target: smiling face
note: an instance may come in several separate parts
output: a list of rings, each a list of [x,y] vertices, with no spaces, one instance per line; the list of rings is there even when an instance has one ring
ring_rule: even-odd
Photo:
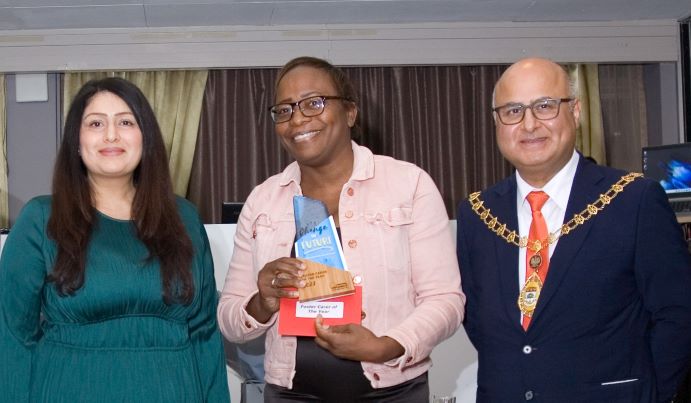
[[[502,124],[500,120],[495,118],[497,143],[502,155],[513,164],[527,182],[538,188],[544,186],[570,159],[574,150],[580,110],[580,103],[576,100],[569,103],[565,102],[561,103],[558,116],[549,120],[537,120],[530,109],[526,109],[524,118],[520,123],[512,125]],[[512,103],[530,104],[534,101],[545,98],[557,99],[570,97],[567,73],[559,65],[544,59],[525,59],[509,67],[500,79],[495,88],[495,106],[501,106]]]
[[[275,129],[284,147],[296,160],[302,166],[318,167],[325,166],[338,160],[352,151],[350,143],[350,128],[354,125],[357,114],[357,109],[353,103],[335,99],[325,100],[324,111],[319,115],[306,118],[296,106],[290,121],[276,124]],[[326,71],[317,68],[306,66],[297,66],[285,74],[278,83],[275,103],[294,103],[305,98],[316,96],[340,96],[332,79]]]
[[[82,117],[79,139],[80,144],[79,151],[83,162],[87,170],[90,181],[111,178],[124,178],[131,181],[133,173],[141,160],[142,154],[142,133],[130,108],[121,98],[107,91],[97,92],[89,101]]]

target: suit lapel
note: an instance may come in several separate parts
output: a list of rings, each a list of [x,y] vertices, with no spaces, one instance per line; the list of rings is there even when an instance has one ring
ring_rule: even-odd
[[[519,292],[518,275],[517,265],[519,248],[498,236],[495,236],[495,253],[499,275],[502,300],[508,316],[509,320],[518,330],[523,331],[520,321],[520,311],[517,304],[517,300]],[[487,206],[500,221],[506,223],[508,229],[512,229],[517,231],[518,225],[516,206],[517,189],[515,175],[504,182],[503,186],[497,187],[495,195],[496,198],[492,201],[491,206]]]
[[[541,314],[562,283],[577,253],[581,250],[596,217],[580,225],[568,234],[561,237],[558,242],[550,261],[549,272],[542,291],[529,329],[533,329],[540,321]],[[566,223],[576,214],[580,212],[589,204],[594,202],[603,191],[596,184],[604,179],[604,175],[598,170],[596,165],[586,162],[581,156],[570,194],[564,219]]]

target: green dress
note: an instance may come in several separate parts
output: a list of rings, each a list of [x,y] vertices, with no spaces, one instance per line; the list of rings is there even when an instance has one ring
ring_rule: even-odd
[[[149,252],[136,236],[133,222],[113,219],[99,213],[88,249],[84,286],[71,296],[60,296],[53,285],[45,280],[55,261],[57,245],[45,235],[51,204],[50,196],[40,196],[27,203],[6,241],[0,262],[0,401],[17,403],[32,402],[128,402],[165,403],[228,402],[229,397],[222,343],[216,320],[217,296],[213,272],[213,264],[207,236],[194,207],[184,199],[178,198],[178,209],[195,250],[192,268],[196,295],[190,305],[164,304],[158,261],[145,260]]]

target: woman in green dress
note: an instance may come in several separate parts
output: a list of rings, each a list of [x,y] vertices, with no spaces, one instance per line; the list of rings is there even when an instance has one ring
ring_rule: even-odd
[[[163,138],[151,107],[137,86],[117,77],[88,82],[77,94],[66,117],[65,128],[54,171],[52,196],[38,196],[26,204],[7,238],[0,262],[0,401],[17,403],[32,402],[228,402],[229,397],[222,345],[215,315],[217,297],[208,238],[193,205],[173,193]]]

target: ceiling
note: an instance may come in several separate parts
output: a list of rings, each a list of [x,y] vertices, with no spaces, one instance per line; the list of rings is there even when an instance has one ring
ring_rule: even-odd
[[[669,19],[679,20],[691,16],[691,0],[462,0],[450,1],[428,0],[0,0],[0,30],[22,30],[76,28],[130,28],[240,25],[263,26],[317,24],[373,24],[441,22],[556,22],[652,20]]]

